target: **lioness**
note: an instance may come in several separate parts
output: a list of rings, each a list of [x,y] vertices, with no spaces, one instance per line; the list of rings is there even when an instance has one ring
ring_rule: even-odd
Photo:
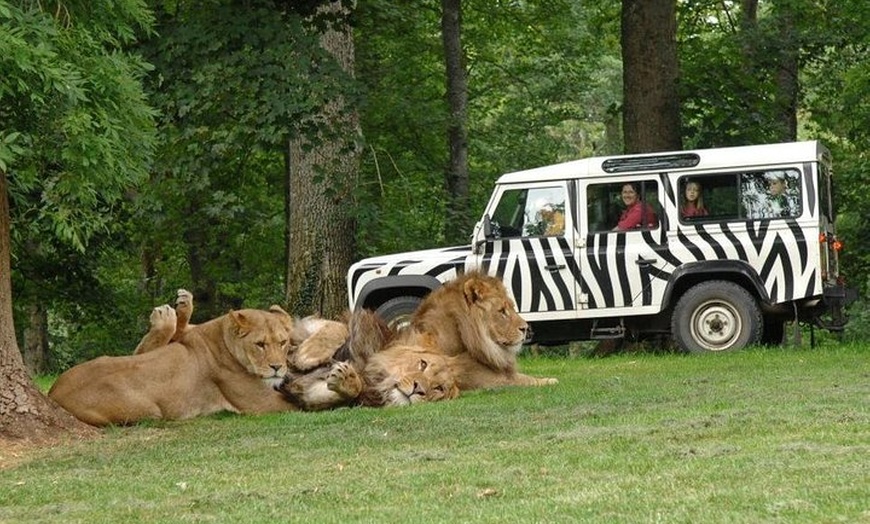
[[[559,381],[554,378],[537,378],[518,372],[516,358],[527,335],[528,325],[519,315],[501,280],[473,270],[462,275],[435,290],[425,298],[412,317],[410,326],[402,335],[402,342],[442,353],[450,357],[449,364],[460,390],[467,390],[511,385],[534,386],[555,384]]]
[[[287,356],[293,324],[292,318],[277,305],[266,311],[250,309],[234,311],[205,323],[184,328],[176,341],[161,345],[157,334],[148,343],[137,348],[138,353],[130,356],[102,357],[77,365],[61,375],[49,391],[49,397],[81,420],[92,425],[129,424],[145,419],[184,419],[218,412],[255,413],[294,410],[295,406],[274,389],[287,373]],[[176,332],[174,320],[176,313],[168,306],[154,309],[151,320],[159,324],[157,332],[172,337]]]
[[[382,406],[396,406],[455,398],[459,393],[445,357],[418,347],[392,346],[383,350],[393,335],[380,318],[372,312],[363,310],[352,314],[347,325],[333,321],[320,321],[319,326],[290,356],[291,370],[281,389],[289,399],[304,409],[317,410],[349,405]],[[344,341],[339,341],[341,332],[347,334]]]

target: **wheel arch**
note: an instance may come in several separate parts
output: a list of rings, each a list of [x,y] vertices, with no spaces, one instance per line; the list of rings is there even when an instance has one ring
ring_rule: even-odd
[[[425,275],[396,275],[377,279],[367,283],[360,292],[354,309],[367,309],[374,310],[387,301],[400,296],[415,296],[423,298],[436,288],[441,286],[442,282],[433,276]]]
[[[689,289],[699,283],[713,279],[733,282],[747,290],[761,303],[765,304],[770,302],[768,293],[758,273],[745,261],[721,260],[719,261],[708,261],[690,262],[679,266],[672,274],[665,291],[663,304],[671,306]]]

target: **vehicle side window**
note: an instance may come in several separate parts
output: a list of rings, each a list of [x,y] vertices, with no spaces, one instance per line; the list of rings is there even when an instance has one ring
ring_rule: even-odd
[[[800,216],[802,212],[801,205],[801,186],[799,172],[793,168],[783,170],[768,170],[723,174],[706,174],[681,177],[678,181],[679,193],[679,215],[681,222],[690,223],[709,221],[758,219]]]
[[[564,186],[553,186],[551,187],[542,187],[511,189],[504,192],[492,216],[493,231],[495,238],[507,238],[541,236],[563,236],[565,232],[565,206],[567,198]]]
[[[741,196],[746,218],[757,219],[791,217],[802,215],[801,202],[801,188],[799,172],[793,169],[786,170],[771,170],[745,173],[741,174]]]
[[[658,182],[650,180],[646,181],[617,182],[602,184],[590,184],[587,189],[587,216],[590,232],[613,231],[623,231],[647,229],[654,229],[660,226],[661,208],[658,197]]]

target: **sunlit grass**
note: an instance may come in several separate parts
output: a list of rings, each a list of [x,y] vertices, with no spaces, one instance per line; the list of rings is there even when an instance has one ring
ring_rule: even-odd
[[[678,355],[621,355],[600,359],[524,359],[520,365],[527,373],[560,378],[559,386],[466,393],[455,401],[395,409],[345,409],[320,413],[287,413],[259,417],[219,416],[177,423],[150,423],[130,428],[108,429],[105,438],[42,451],[0,476],[0,522],[154,522],[208,521],[225,522],[539,522],[853,522],[870,520],[866,474],[870,452],[870,348],[859,344],[810,350],[758,349],[705,357]]]

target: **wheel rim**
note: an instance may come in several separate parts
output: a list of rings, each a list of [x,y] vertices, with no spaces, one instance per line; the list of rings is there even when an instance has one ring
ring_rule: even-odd
[[[695,310],[691,318],[691,334],[693,339],[704,348],[711,351],[719,351],[726,350],[733,346],[743,330],[741,316],[734,306],[726,302],[716,300],[703,303]]]
[[[388,322],[388,327],[390,327],[392,331],[397,333],[404,330],[408,328],[411,324],[412,313],[408,313],[406,314],[402,314],[395,317]]]

